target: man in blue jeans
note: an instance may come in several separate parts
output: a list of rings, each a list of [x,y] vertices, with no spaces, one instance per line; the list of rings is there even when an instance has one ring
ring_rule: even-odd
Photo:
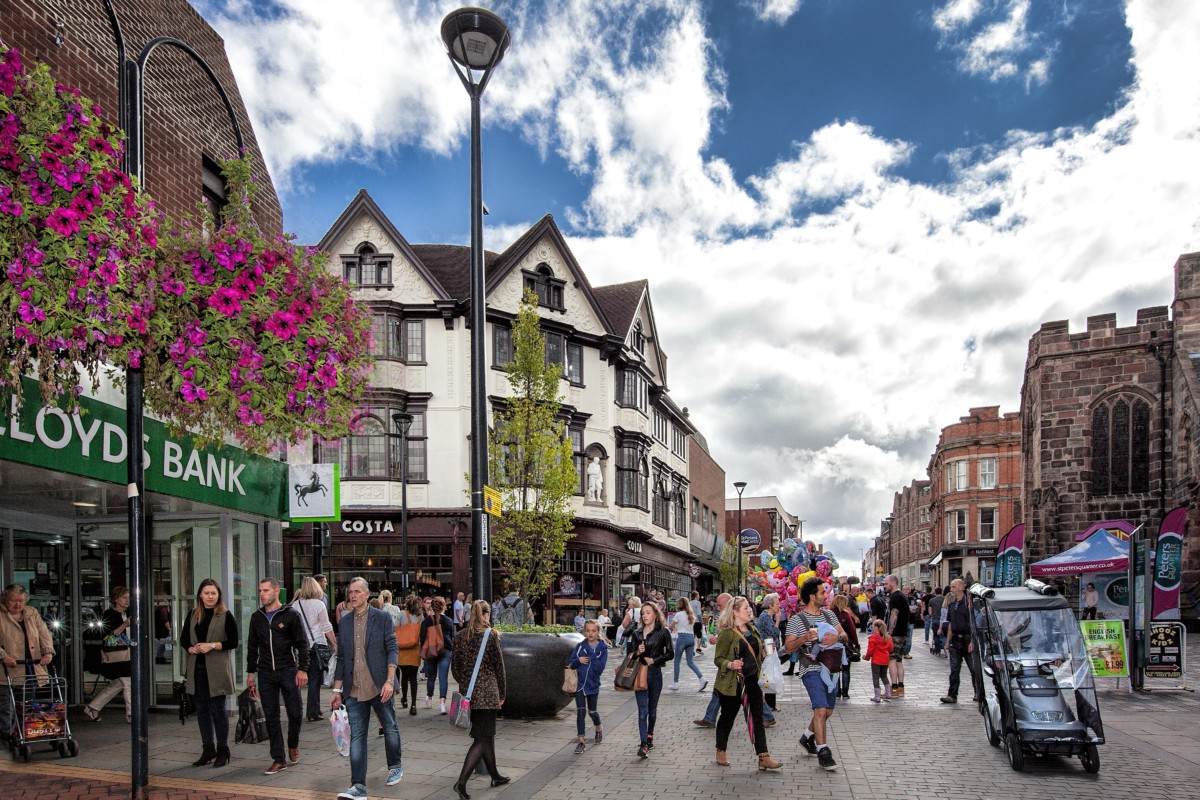
[[[800,676],[811,701],[813,715],[809,726],[800,739],[800,745],[810,755],[817,755],[820,768],[835,772],[837,764],[827,743],[827,722],[836,704],[838,685],[835,678],[831,687],[826,681],[828,673],[819,663],[807,657],[818,638],[818,626],[823,623],[828,625],[836,632],[829,632],[819,641],[822,648],[848,642],[847,636],[833,612],[825,608],[826,585],[820,578],[814,577],[805,581],[800,588],[801,609],[789,618],[785,632],[784,653],[802,651],[802,656],[796,671]]]
[[[340,800],[366,800],[367,732],[371,711],[375,712],[384,731],[384,742],[388,769],[387,786],[399,784],[403,774],[401,763],[401,741],[392,701],[399,649],[391,617],[387,612],[369,606],[370,587],[363,577],[355,577],[348,586],[347,599],[350,610],[338,622],[339,657],[337,661],[330,708],[335,711],[345,703],[351,730],[350,759],[352,786],[337,795]]]

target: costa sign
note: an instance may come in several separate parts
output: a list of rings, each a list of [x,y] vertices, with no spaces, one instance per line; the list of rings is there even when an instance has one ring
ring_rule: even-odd
[[[337,531],[344,534],[363,534],[392,533],[395,529],[392,521],[385,519],[355,519],[353,520],[344,520],[337,524],[341,528]]]

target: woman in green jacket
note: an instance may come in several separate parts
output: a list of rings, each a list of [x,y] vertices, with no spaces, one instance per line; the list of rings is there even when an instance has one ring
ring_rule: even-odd
[[[754,612],[747,599],[740,596],[730,601],[721,615],[718,625],[719,635],[716,643],[714,660],[718,670],[715,686],[720,702],[720,715],[716,727],[716,763],[720,766],[730,766],[726,753],[729,736],[741,706],[748,705],[750,734],[754,744],[760,770],[773,770],[781,768],[782,764],[773,760],[768,752],[763,721],[763,694],[758,682],[761,662],[766,653],[763,642],[756,628],[752,623]]]

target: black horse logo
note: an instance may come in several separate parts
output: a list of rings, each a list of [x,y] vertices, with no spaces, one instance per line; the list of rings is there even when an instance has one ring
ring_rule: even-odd
[[[309,505],[305,499],[307,495],[319,493],[324,497],[327,493],[327,487],[322,484],[317,474],[314,471],[311,475],[311,480],[307,485],[303,484],[295,484],[294,487],[296,494],[298,505],[308,506]]]

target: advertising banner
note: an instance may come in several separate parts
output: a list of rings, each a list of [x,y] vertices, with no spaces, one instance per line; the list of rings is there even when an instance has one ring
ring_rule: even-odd
[[[1014,527],[999,541],[994,581],[994,587],[1018,587],[1022,585],[1023,573],[1023,557],[1025,526],[1022,522]]]
[[[1092,666],[1095,678],[1125,678],[1129,676],[1129,669],[1125,638],[1124,623],[1119,620],[1080,621],[1081,631]]]
[[[288,469],[289,503],[290,518],[293,522],[340,521],[341,517],[340,500],[340,464],[291,464]]]
[[[1168,513],[1161,524],[1155,553],[1153,603],[1152,619],[1180,619],[1179,596],[1181,581],[1182,557],[1182,544],[1186,523],[1187,507],[1178,507]]]
[[[1097,618],[1126,620],[1129,615],[1129,585],[1127,573],[1085,573],[1080,576],[1079,613],[1083,613],[1085,593],[1089,584],[1094,585],[1099,597],[1097,608]]]
[[[1149,640],[1148,658],[1145,674],[1147,680],[1168,680],[1182,684],[1185,672],[1186,630],[1181,622],[1156,622],[1151,624]]]

